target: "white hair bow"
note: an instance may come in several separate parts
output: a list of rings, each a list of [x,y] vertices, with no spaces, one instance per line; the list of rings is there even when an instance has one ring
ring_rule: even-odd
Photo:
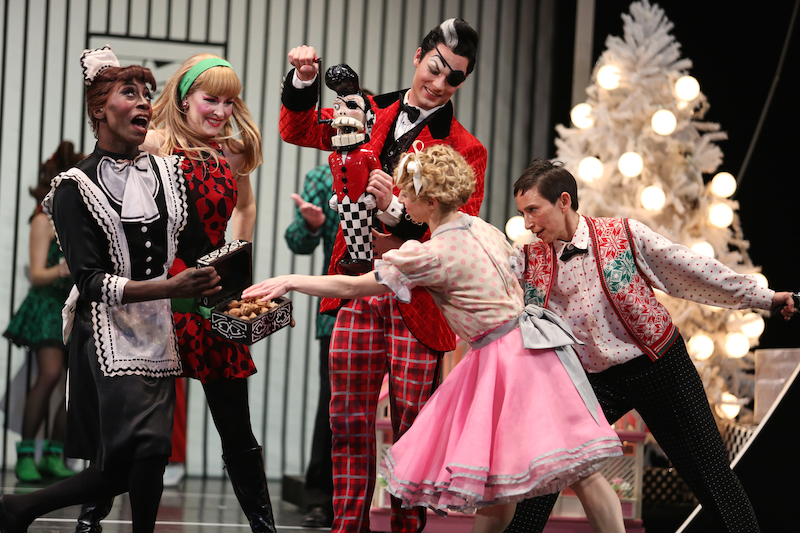
[[[422,141],[416,140],[411,144],[415,154],[409,152],[404,155],[400,163],[400,169],[404,168],[405,161],[412,155],[416,156],[414,160],[409,161],[406,170],[412,177],[415,193],[418,195],[422,188],[421,173],[421,165],[417,159],[421,150],[424,149],[424,145]]]

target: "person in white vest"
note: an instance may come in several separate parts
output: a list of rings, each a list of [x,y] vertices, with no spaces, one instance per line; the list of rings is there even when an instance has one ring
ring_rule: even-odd
[[[712,415],[700,378],[689,356],[683,340],[666,309],[655,299],[654,287],[674,297],[732,309],[752,308],[779,311],[787,321],[797,312],[797,304],[791,292],[778,292],[759,286],[754,278],[736,272],[719,262],[666,239],[637,220],[621,218],[595,218],[579,215],[576,179],[563,166],[538,158],[526,169],[514,186],[515,201],[527,227],[541,240],[523,247],[522,283],[526,302],[547,308],[563,318],[583,345],[574,346],[608,421],[612,423],[632,409],[636,409],[667,456],[703,506],[716,531],[751,533],[759,530],[754,510],[736,475],[730,469],[727,452]],[[542,532],[557,494],[522,501],[507,532]]]

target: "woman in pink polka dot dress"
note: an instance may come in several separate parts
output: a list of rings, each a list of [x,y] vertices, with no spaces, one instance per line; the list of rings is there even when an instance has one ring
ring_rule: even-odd
[[[316,296],[354,298],[393,292],[399,300],[409,302],[412,287],[426,286],[455,333],[470,342],[472,349],[447,377],[422,410],[410,429],[391,447],[380,467],[391,494],[402,500],[405,507],[424,506],[437,512],[477,510],[472,532],[503,531],[512,518],[517,501],[572,486],[582,502],[595,531],[622,532],[624,528],[618,497],[597,470],[607,458],[621,454],[620,441],[605,419],[570,345],[575,342],[569,330],[554,314],[532,306],[525,308],[514,268],[518,260],[502,232],[482,220],[457,211],[474,191],[472,169],[454,149],[438,144],[406,157],[397,168],[399,195],[413,221],[428,223],[432,238],[424,243],[409,241],[376,261],[374,272],[360,276],[279,276],[251,286],[242,296],[274,298],[293,290]]]

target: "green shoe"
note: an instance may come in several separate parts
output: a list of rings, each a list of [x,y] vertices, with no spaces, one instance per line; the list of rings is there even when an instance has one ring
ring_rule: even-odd
[[[35,452],[35,441],[32,439],[25,439],[16,444],[18,458],[15,468],[15,472],[18,479],[23,482],[32,483],[41,481],[42,477],[37,468],[34,456]]]
[[[77,473],[66,467],[63,458],[63,443],[51,440],[44,443],[43,455],[38,467],[40,472],[43,476],[54,477],[60,479],[67,478]]]

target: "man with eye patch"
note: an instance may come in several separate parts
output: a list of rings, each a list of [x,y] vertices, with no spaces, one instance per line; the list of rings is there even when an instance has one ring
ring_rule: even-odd
[[[438,383],[442,354],[455,348],[455,338],[426,289],[414,288],[410,304],[403,304],[388,295],[350,300],[323,299],[320,312],[337,315],[331,341],[329,367],[331,386],[330,418],[332,434],[334,532],[368,533],[370,504],[376,481],[375,415],[384,374],[388,372],[392,434],[395,441],[406,431]],[[370,171],[367,192],[376,196],[378,228],[373,234],[373,258],[379,259],[384,251],[398,247],[408,239],[425,240],[430,237],[427,226],[414,223],[405,213],[391,177],[402,158],[417,140],[425,146],[447,143],[464,156],[475,172],[476,192],[460,210],[477,217],[483,197],[487,153],[485,147],[454,118],[451,98],[474,70],[477,55],[478,33],[462,19],[449,19],[430,30],[412,58],[415,69],[410,88],[369,98],[375,119],[370,138],[362,147],[378,154],[381,168]],[[336,131],[327,124],[317,122],[318,58],[315,48],[301,45],[287,54],[293,68],[284,81],[279,129],[284,141],[301,146],[335,151],[332,141]],[[421,508],[401,509],[398,500],[392,500],[391,532],[420,532],[425,524],[425,512]],[[345,274],[340,262],[348,251],[340,228],[334,246],[328,273]],[[322,109],[322,119],[332,119],[334,110]]]

